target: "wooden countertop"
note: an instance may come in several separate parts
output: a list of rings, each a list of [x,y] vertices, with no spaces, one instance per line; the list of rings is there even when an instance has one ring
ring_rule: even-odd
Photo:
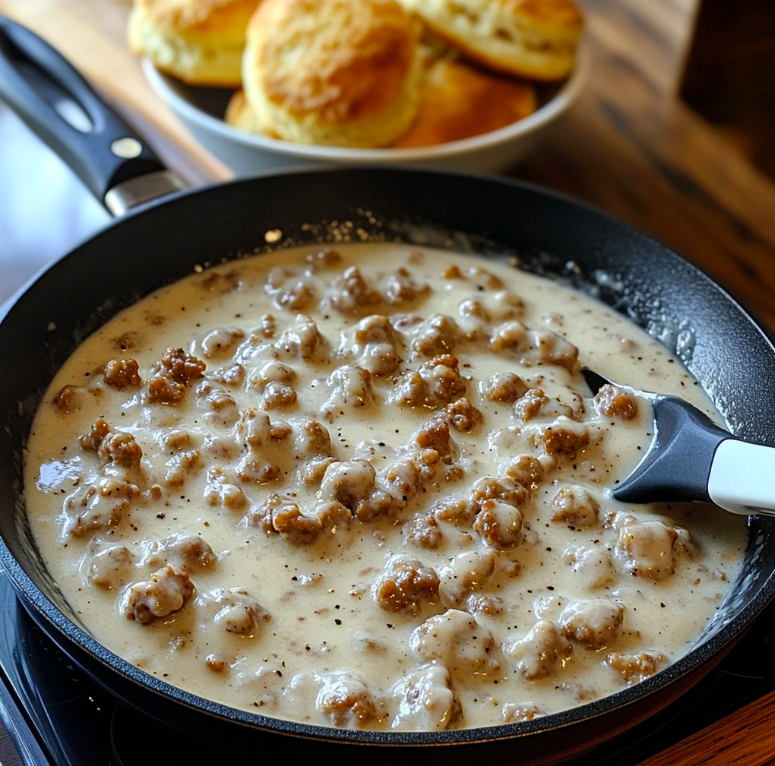
[[[578,0],[585,10],[593,67],[586,89],[569,113],[552,128],[533,156],[512,170],[509,175],[568,193],[600,207],[667,243],[708,272],[775,331],[775,183],[756,170],[725,138],[675,96],[684,51],[690,35],[696,0]],[[196,144],[145,82],[136,59],[128,52],[124,39],[125,19],[132,0],[0,0],[0,11],[28,25],[56,47],[148,137],[167,164],[192,183],[231,178],[231,172]],[[758,766],[775,762],[774,692],[645,762],[649,766],[719,766],[731,764]]]
[[[534,157],[513,169],[511,175],[574,195],[601,207],[672,246],[715,277],[771,327],[775,328],[775,271],[769,267],[775,255],[775,184],[752,166],[719,133],[675,97],[696,0],[578,0],[586,12],[588,36],[592,53],[592,70],[587,87],[570,112],[550,130]],[[230,171],[198,146],[149,87],[125,42],[125,20],[132,0],[0,0],[0,10],[33,28],[56,47],[149,137],[168,164],[193,183],[230,178]]]

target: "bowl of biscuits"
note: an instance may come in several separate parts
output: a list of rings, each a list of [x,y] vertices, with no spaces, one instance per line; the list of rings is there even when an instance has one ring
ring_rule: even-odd
[[[588,66],[581,41],[584,21],[571,0],[168,0],[136,0],[129,19],[129,47],[142,58],[146,78],[198,141],[241,176],[290,166],[351,163],[421,165],[490,172],[504,171],[531,151],[546,128],[570,106],[582,87]]]

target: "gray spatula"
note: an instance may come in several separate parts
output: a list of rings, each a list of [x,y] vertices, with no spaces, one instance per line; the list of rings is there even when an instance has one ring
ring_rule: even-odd
[[[775,515],[775,449],[741,441],[712,422],[709,417],[687,402],[674,396],[637,392],[652,401],[654,417],[654,437],[644,457],[631,474],[610,491],[616,500],[637,504],[662,501],[698,501],[711,502],[729,511],[743,515],[760,514]],[[593,393],[612,381],[585,367],[581,372]]]

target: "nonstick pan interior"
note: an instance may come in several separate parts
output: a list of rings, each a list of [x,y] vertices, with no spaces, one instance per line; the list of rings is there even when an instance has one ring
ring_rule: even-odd
[[[25,521],[21,479],[23,448],[34,412],[54,372],[81,341],[117,312],[158,287],[208,265],[258,251],[297,244],[367,239],[399,240],[479,253],[485,257],[517,257],[522,267],[567,279],[631,316],[679,353],[737,435],[758,443],[775,445],[775,350],[766,335],[727,294],[696,269],[644,235],[575,202],[511,182],[416,171],[359,169],[313,172],[249,180],[182,194],[118,221],[45,272],[11,308],[0,327],[0,561],[37,621],[86,668],[119,696],[185,729],[204,719],[203,729],[250,737],[268,730],[337,743],[407,746],[473,743],[508,754],[516,736],[523,762],[550,762],[612,735],[662,707],[685,687],[701,677],[745,629],[773,595],[773,523],[754,517],[744,569],[698,648],[662,673],[620,693],[577,709],[531,721],[486,729],[420,733],[351,732],[277,721],[210,703],[159,682],[103,649],[83,631],[41,563]]]

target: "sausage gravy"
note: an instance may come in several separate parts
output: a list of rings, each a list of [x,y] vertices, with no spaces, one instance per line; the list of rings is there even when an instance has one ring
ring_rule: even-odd
[[[28,514],[42,554],[67,599],[98,641],[154,676],[208,699],[276,717],[334,727],[428,731],[521,721],[580,705],[639,682],[688,652],[711,618],[742,561],[745,520],[712,508],[683,505],[624,506],[605,490],[630,472],[652,439],[650,402],[628,386],[680,395],[711,414],[712,407],[697,383],[666,349],[629,321],[591,298],[501,262],[404,245],[362,244],[331,250],[301,248],[245,259],[197,273],[138,302],[85,341],[58,373],[34,423],[25,460]],[[579,371],[584,364],[618,382],[592,395]]]

